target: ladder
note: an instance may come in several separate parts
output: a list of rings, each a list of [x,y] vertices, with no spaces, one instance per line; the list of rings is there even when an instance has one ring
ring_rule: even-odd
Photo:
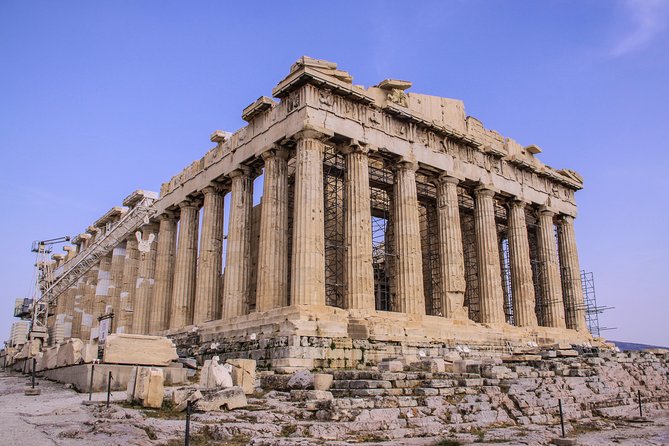
[[[72,265],[65,264],[56,270],[50,283],[43,284],[43,291],[41,297],[34,303],[33,322],[33,330],[46,331],[46,319],[49,305],[56,303],[59,296],[71,287],[103,257],[113,250],[116,246],[143,225],[148,223],[151,217],[157,212],[153,205],[157,199],[153,197],[145,196],[133,207],[107,232],[98,236],[93,244],[76,256]]]

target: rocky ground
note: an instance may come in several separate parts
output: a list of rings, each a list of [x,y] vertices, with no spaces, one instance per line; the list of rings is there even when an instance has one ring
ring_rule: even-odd
[[[536,425],[532,424],[515,427],[485,428],[470,428],[466,431],[455,432],[454,426],[449,424],[431,424],[428,437],[401,438],[408,425],[386,426],[393,434],[381,436],[373,428],[380,420],[369,420],[370,431],[366,434],[357,431],[346,436],[345,423],[327,420],[321,421],[311,415],[314,409],[306,407],[304,402],[297,402],[286,392],[273,391],[249,399],[249,407],[228,412],[197,413],[193,415],[191,446],[214,445],[335,445],[340,446],[357,444],[378,445],[453,445],[462,444],[541,445],[559,437],[559,426]],[[0,418],[2,422],[2,444],[59,445],[156,445],[175,446],[183,444],[185,414],[132,407],[125,402],[125,392],[113,392],[111,406],[107,409],[104,404],[83,404],[89,397],[60,384],[39,380],[40,396],[24,396],[24,389],[29,383],[27,376],[3,371],[0,375]],[[645,421],[636,419],[637,409],[631,405],[618,411],[615,417],[598,417],[567,424],[567,436],[582,445],[669,445],[669,411],[649,408]],[[331,440],[333,425],[343,429],[340,436],[343,440]],[[93,401],[104,402],[105,394],[92,395]]]

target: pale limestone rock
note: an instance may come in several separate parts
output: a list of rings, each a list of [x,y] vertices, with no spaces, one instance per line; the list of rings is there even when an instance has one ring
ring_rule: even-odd
[[[398,360],[383,360],[378,366],[380,371],[389,372],[402,372],[404,367],[402,362]]]
[[[57,367],[59,345],[53,346],[55,347],[46,348],[43,352],[41,363],[41,369],[44,370],[52,369]]]
[[[202,394],[199,389],[195,386],[187,386],[179,388],[173,390],[171,399],[173,406],[175,412],[180,412],[186,409],[187,404],[189,401],[193,403],[198,400],[202,398]]]
[[[127,393],[128,400],[141,403],[143,407],[158,408],[162,406],[164,395],[164,375],[162,369],[149,367],[134,367],[131,372],[130,378],[128,382]]]
[[[230,372],[233,385],[241,387],[244,391],[244,393],[248,395],[253,393],[255,389],[256,373],[256,361],[251,359],[226,359],[226,364],[231,366]]]
[[[331,374],[316,373],[318,374],[314,374],[314,381],[313,385],[315,390],[319,390],[324,391],[329,390],[333,383],[334,378],[335,377]]]
[[[314,375],[309,371],[304,370],[296,373],[292,376],[288,382],[288,389],[306,389],[313,388],[314,384]]]
[[[82,363],[92,363],[98,359],[98,343],[87,343],[83,345],[82,354]]]
[[[199,384],[202,389],[228,388],[233,386],[233,380],[229,369],[223,365],[219,364],[219,356],[215,356],[210,360],[206,360],[201,371]]]
[[[75,338],[72,338],[60,345],[57,356],[57,366],[60,367],[68,365],[72,365],[77,364],[81,361],[82,357],[82,353],[84,346],[83,342],[79,339]]]
[[[145,365],[166,366],[178,358],[175,347],[170,339],[159,336],[151,336],[128,334],[112,334],[107,337],[104,351],[103,362],[108,363]]]
[[[333,395],[330,391],[322,390],[291,390],[290,394],[293,401],[322,401],[333,400]]]
[[[242,388],[238,387],[232,387],[221,390],[203,392],[203,397],[196,402],[195,406],[197,410],[202,411],[233,410],[237,408],[245,407],[247,404],[246,396]]]

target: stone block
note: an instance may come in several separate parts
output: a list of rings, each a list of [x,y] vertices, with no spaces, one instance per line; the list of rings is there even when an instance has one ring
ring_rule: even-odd
[[[106,338],[103,358],[103,362],[108,363],[123,364],[167,366],[173,361],[178,359],[176,349],[171,340],[165,337],[157,336],[149,336],[129,334],[111,334]]]
[[[149,367],[134,367],[131,372],[126,393],[129,401],[141,403],[143,407],[156,408],[161,408],[164,396],[164,377],[162,369]]]
[[[566,350],[558,350],[557,352],[557,356],[560,357],[574,357],[578,356],[578,352],[574,350],[568,349],[564,349]]]
[[[82,353],[84,344],[80,339],[72,338],[59,346],[57,357],[57,366],[60,367],[77,364],[81,362],[82,358]]]
[[[289,389],[313,389],[314,385],[314,375],[310,371],[304,370],[295,373],[289,380],[287,384]]]
[[[50,347],[44,350],[41,362],[41,369],[44,370],[52,369],[57,367],[57,363],[59,346]]]
[[[205,411],[232,410],[247,406],[247,398],[242,388],[237,386],[219,390],[202,392],[202,398],[195,402],[195,406],[196,410]]]
[[[315,390],[329,390],[333,383],[334,376],[331,374],[314,374],[314,383],[313,385]]]
[[[291,390],[290,394],[293,401],[321,401],[334,400],[332,392],[321,390]]]
[[[403,372],[404,366],[402,362],[398,360],[382,360],[378,367],[380,371],[385,372]]]
[[[293,377],[290,375],[268,374],[262,373],[260,379],[260,383],[261,387],[265,390],[273,390],[284,391],[289,390],[288,381]]]
[[[98,358],[98,343],[84,343],[81,354],[83,363],[91,363],[95,362]]]
[[[453,362],[453,371],[456,373],[472,373],[481,374],[481,361],[468,359],[466,360],[457,360]]]
[[[255,389],[256,373],[256,361],[252,359],[229,359],[225,362],[231,366],[230,372],[233,385],[242,387],[246,395],[253,394]]]
[[[199,384],[201,389],[207,389],[228,388],[233,386],[233,379],[230,372],[232,365],[223,365],[219,364],[219,356],[215,356],[211,359],[205,361],[201,371]]]
[[[204,397],[200,391],[197,387],[193,386],[186,386],[174,390],[172,394],[172,403],[175,411],[180,412],[186,409],[188,401],[189,402],[193,403]]]

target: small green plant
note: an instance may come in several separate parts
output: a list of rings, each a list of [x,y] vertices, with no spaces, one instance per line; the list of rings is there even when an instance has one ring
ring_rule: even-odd
[[[289,437],[296,432],[297,428],[295,425],[289,424],[287,425],[282,426],[281,434],[279,434],[283,437]]]
[[[436,446],[461,446],[462,444],[461,442],[455,439],[442,439],[433,445]]]

